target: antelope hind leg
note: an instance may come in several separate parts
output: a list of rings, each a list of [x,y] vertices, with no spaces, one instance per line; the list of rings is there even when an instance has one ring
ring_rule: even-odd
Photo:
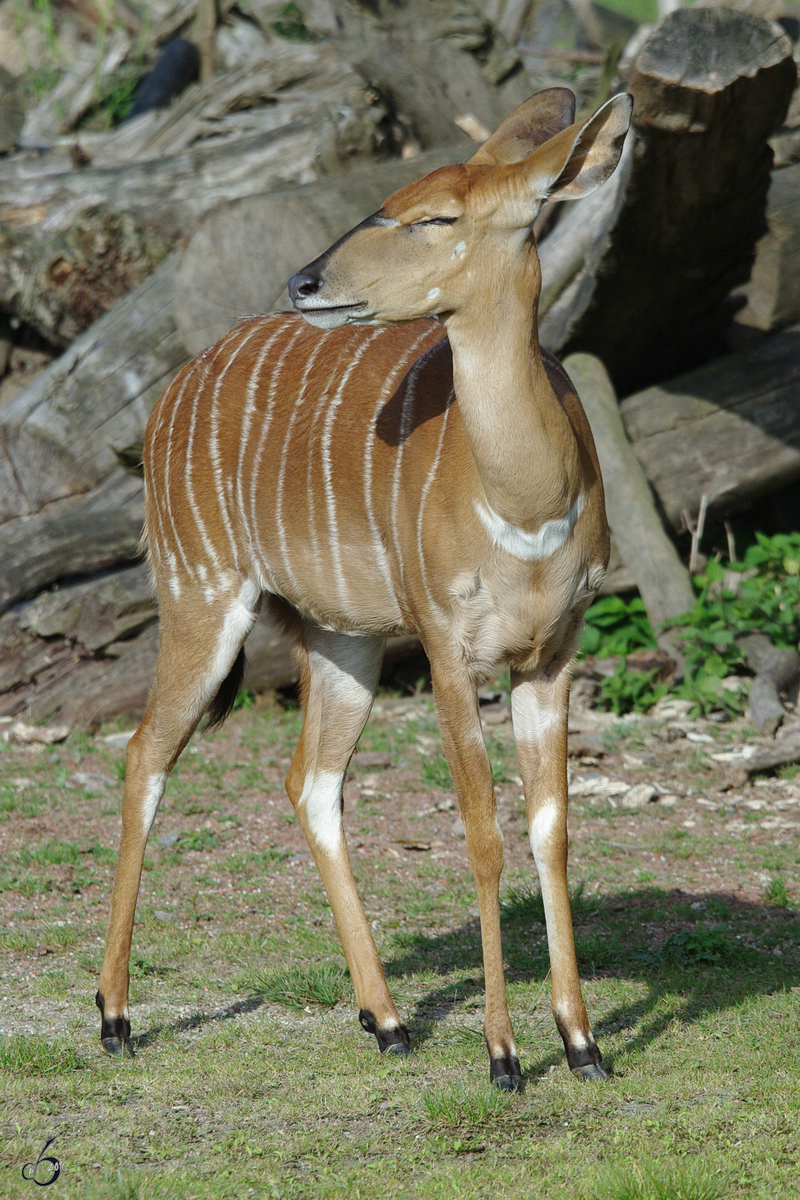
[[[180,621],[162,596],[160,641],[155,683],[144,718],[128,744],[125,785],[122,806],[122,831],[108,926],[105,955],[95,1000],[102,1016],[101,1037],[104,1050],[115,1055],[129,1049],[130,1019],[128,1000],[131,938],[146,843],[171,769],[221,685],[230,674],[256,615],[254,594],[252,606],[236,603],[211,610],[204,603],[203,622]]]

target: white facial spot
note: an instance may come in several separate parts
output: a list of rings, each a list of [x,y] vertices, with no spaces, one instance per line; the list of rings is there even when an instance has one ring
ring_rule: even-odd
[[[434,300],[440,294],[440,290],[438,287],[434,287],[429,290],[426,299],[429,300]]]
[[[536,532],[525,531],[500,517],[488,504],[475,500],[474,504],[477,514],[496,546],[514,557],[525,560],[540,560],[550,556],[563,546],[570,536],[584,506],[585,496],[581,493],[565,517],[544,522]]]
[[[450,259],[454,260],[457,258],[463,258],[466,248],[466,242],[462,240],[457,243],[457,244]]]
[[[339,848],[341,835],[341,798],[342,774],[321,770],[307,776],[298,805],[304,807],[311,832],[316,842],[329,853],[334,854]]]

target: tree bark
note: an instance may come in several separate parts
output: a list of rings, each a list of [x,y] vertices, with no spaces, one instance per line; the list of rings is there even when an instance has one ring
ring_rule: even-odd
[[[619,393],[623,395],[707,360],[723,349],[723,334],[733,314],[725,302],[733,289],[748,280],[756,242],[762,234],[772,155],[766,140],[785,115],[797,75],[790,43],[770,22],[747,13],[720,8],[696,8],[676,10],[662,21],[639,54],[628,88],[634,98],[633,126],[635,141],[616,219],[557,313],[552,308],[542,323],[542,343],[559,352],[589,351],[603,360]]]

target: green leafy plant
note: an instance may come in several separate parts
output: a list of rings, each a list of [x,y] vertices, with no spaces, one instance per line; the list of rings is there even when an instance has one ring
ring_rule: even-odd
[[[785,908],[789,907],[790,903],[785,880],[780,876],[774,876],[770,880],[765,892],[765,896],[769,903]]]
[[[605,707],[620,716],[632,711],[641,712],[648,710],[669,690],[666,684],[655,682],[657,670],[647,672],[633,671],[627,667],[625,659],[621,658],[613,674],[601,682],[601,694],[605,702]]]
[[[687,665],[686,679],[675,690],[676,694],[694,702],[697,711],[704,713],[720,707],[734,716],[743,712],[746,698],[745,689],[733,690],[723,685],[724,678],[740,672],[745,658],[735,638],[756,631],[764,633],[778,647],[795,647],[800,637],[800,533],[778,534],[770,537],[757,532],[755,542],[747,549],[740,563],[731,563],[727,569],[714,560],[693,580],[700,593],[694,610],[670,623]]]
[[[586,614],[584,631],[580,647],[579,658],[590,654],[601,658],[626,655],[640,649],[651,649],[657,647],[657,643],[648,619],[644,603],[638,596],[628,601],[615,595],[602,598],[591,606]]]

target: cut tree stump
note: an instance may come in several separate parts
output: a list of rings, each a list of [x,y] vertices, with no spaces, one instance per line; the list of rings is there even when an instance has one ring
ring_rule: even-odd
[[[590,351],[604,362],[619,394],[623,395],[708,360],[724,348],[723,336],[733,313],[726,301],[732,290],[748,280],[757,239],[762,235],[772,156],[767,140],[786,113],[797,76],[790,43],[778,26],[758,16],[723,8],[682,8],[667,15],[639,53],[627,90],[634,96],[633,128],[636,134],[614,221],[603,215],[599,239],[587,264],[545,315],[540,329],[542,344],[557,352]]]

